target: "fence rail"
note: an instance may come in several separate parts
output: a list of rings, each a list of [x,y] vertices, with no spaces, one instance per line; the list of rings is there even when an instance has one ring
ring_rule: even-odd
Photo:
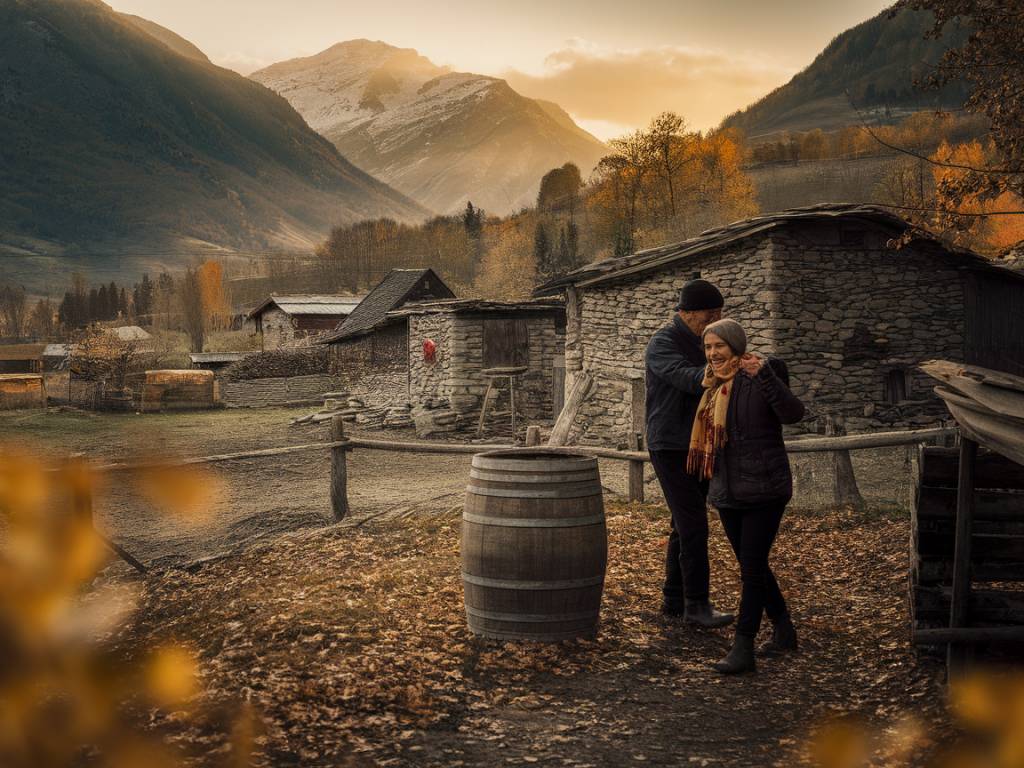
[[[328,449],[331,453],[331,475],[330,480],[332,511],[336,521],[348,515],[347,474],[346,452],[356,449],[435,454],[475,454],[482,451],[513,449],[516,445],[485,443],[446,443],[422,441],[398,441],[345,436],[343,419],[337,415],[332,420],[329,441],[191,458],[134,462],[120,462],[96,466],[94,470],[100,472],[128,472],[159,468],[194,466],[228,461],[263,458]],[[955,429],[936,428],[831,437],[792,438],[786,440],[787,450],[792,453],[825,452],[831,453],[874,448],[912,445],[942,440],[956,433]],[[626,461],[630,464],[628,497],[630,501],[644,501],[644,463],[651,461],[647,451],[575,446],[550,449],[583,454],[597,458]],[[103,537],[109,547],[140,572],[147,571],[144,566],[117,544]],[[82,501],[83,514],[92,515],[92,502],[91,498]],[[534,443],[533,447],[544,448],[536,443],[540,432],[531,428],[528,441]]]

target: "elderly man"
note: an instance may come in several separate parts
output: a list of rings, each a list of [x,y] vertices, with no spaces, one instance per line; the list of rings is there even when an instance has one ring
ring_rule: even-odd
[[[671,513],[672,526],[666,559],[663,612],[670,615],[683,615],[684,621],[704,627],[721,627],[733,622],[733,615],[716,611],[710,603],[710,571],[708,549],[707,483],[686,472],[686,460],[694,419],[703,389],[701,384],[707,363],[701,339],[705,326],[721,318],[724,301],[720,291],[708,281],[697,279],[684,284],[673,320],[653,336],[646,349],[646,437],[652,463]]]

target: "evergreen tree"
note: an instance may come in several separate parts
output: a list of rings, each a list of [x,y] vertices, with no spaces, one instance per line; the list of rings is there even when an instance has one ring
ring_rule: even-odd
[[[108,287],[107,298],[108,302],[107,307],[107,319],[112,320],[117,318],[118,310],[118,289],[115,282],[112,280]]]
[[[542,222],[538,221],[535,232],[533,254],[538,274],[545,276],[552,274],[551,254],[551,245],[546,231]]]
[[[581,266],[579,262],[579,242],[578,229],[574,220],[570,219],[567,225],[566,233],[568,256],[568,266],[569,270],[575,269]]]
[[[463,214],[463,225],[467,233],[471,238],[478,239],[482,231],[483,217],[483,213],[482,209],[474,208],[472,202],[468,200],[466,208]]]
[[[125,287],[121,286],[118,297],[118,303],[117,312],[123,317],[128,318],[128,301]]]
[[[89,289],[87,309],[85,313],[85,324],[93,322],[101,318],[102,312],[99,298],[99,294],[96,288]]]

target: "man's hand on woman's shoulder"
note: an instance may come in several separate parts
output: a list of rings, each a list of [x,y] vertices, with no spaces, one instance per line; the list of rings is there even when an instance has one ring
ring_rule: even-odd
[[[741,370],[750,376],[755,376],[760,372],[764,365],[764,359],[756,354],[750,353],[745,353],[740,359],[739,365]]]

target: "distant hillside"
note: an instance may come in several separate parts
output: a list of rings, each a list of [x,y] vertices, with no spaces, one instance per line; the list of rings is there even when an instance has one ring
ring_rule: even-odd
[[[751,106],[726,118],[722,127],[741,128],[752,142],[774,138],[780,131],[832,130],[863,122],[852,105],[871,111],[871,120],[890,121],[922,109],[962,105],[967,95],[964,85],[953,85],[940,92],[924,91],[913,87],[914,79],[925,74],[947,49],[959,44],[966,36],[966,30],[955,30],[938,40],[924,39],[924,33],[932,27],[931,13],[903,11],[891,20],[885,12],[842,33],[825,48],[805,70]]]
[[[449,213],[463,208],[468,200],[491,213],[504,214],[534,202],[542,174],[569,161],[576,163],[586,178],[607,147],[580,127],[557,105],[525,98],[499,78],[448,71],[410,49],[399,49],[381,42],[354,40],[338,44],[314,56],[282,62],[252,74],[252,78],[285,96],[315,129],[332,141],[349,160],[433,210]]]
[[[209,63],[197,48],[157,25],[119,15],[97,0],[22,0],[0,4],[0,217],[0,254],[100,254],[86,263],[102,268],[119,254],[188,253],[202,248],[311,250],[334,225],[382,215],[412,222],[429,214],[423,208],[349,163],[330,143],[315,133],[285,100],[255,82]]]
[[[117,13],[120,18],[129,22],[156,39],[182,56],[206,63],[211,63],[208,57],[195,45],[168,29],[147,19],[135,15],[124,13]]]

